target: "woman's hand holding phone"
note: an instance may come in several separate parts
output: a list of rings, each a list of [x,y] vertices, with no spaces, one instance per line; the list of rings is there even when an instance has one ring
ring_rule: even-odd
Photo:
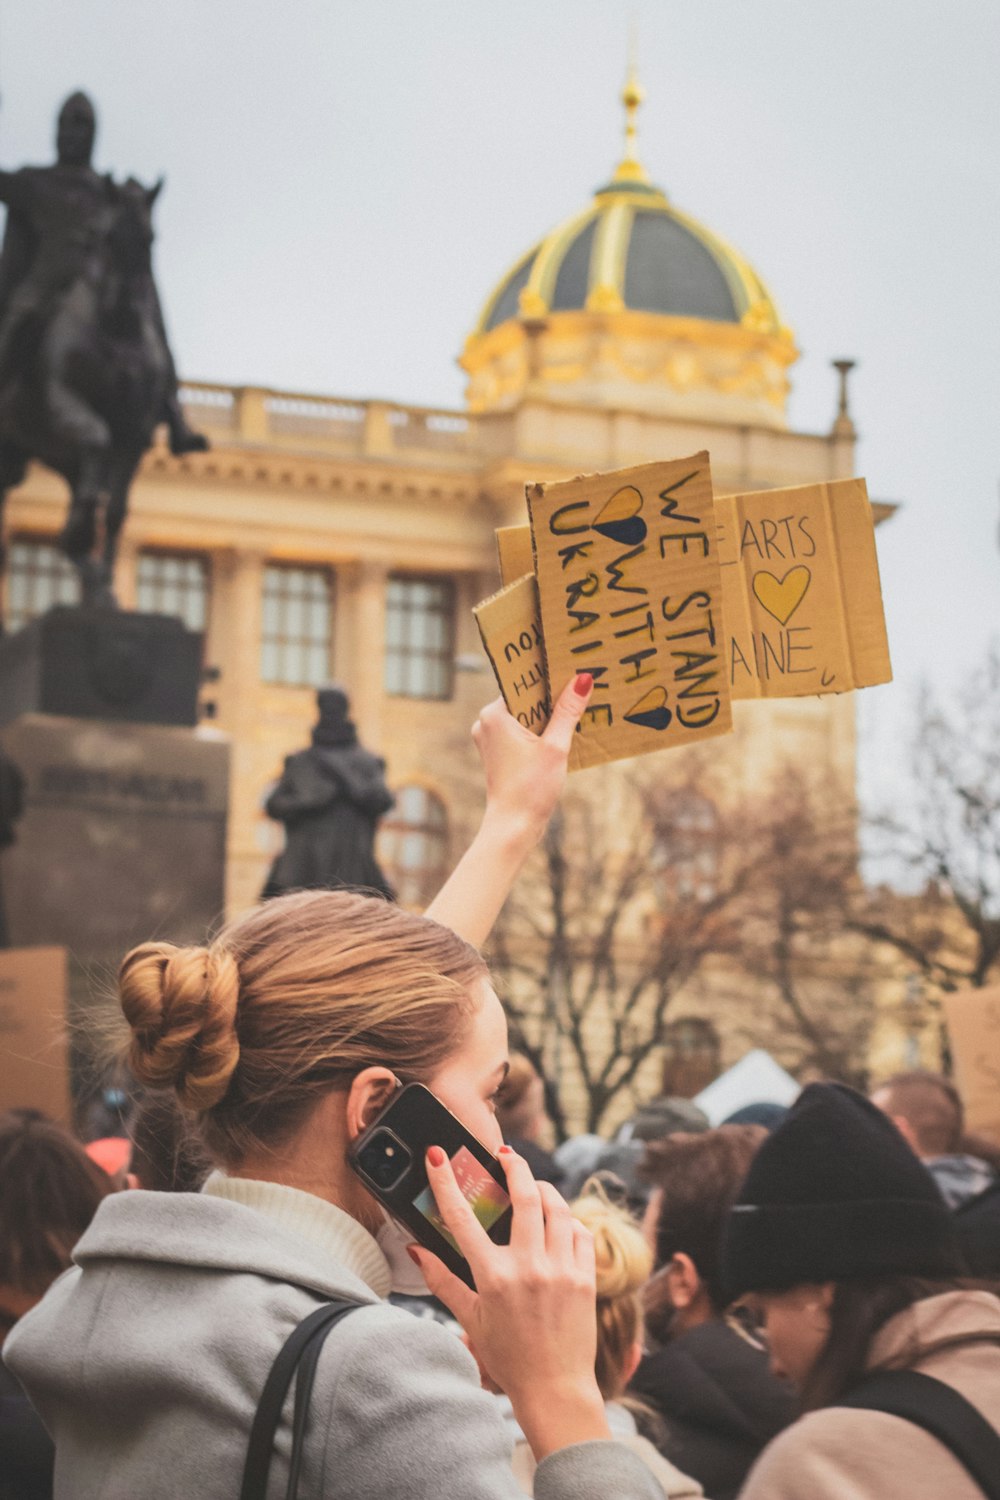
[[[411,1247],[432,1293],[445,1303],[464,1328],[480,1362],[496,1385],[506,1392],[537,1460],[571,1443],[610,1437],[596,1378],[596,1290],[593,1240],[551,1185],[535,1181],[525,1161],[505,1146],[500,1153],[513,1210],[510,1245],[496,1245],[482,1228],[458,1186],[446,1154],[434,1146],[427,1152],[426,1171],[440,1213],[471,1267],[477,1288],[474,1292],[426,1248]]]

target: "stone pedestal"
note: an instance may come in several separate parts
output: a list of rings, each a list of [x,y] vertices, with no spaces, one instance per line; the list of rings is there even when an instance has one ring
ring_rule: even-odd
[[[0,729],[0,744],[26,778],[26,809],[16,826],[16,843],[0,853],[0,886],[4,894],[10,945],[16,948],[58,945],[69,951],[69,983],[75,1093],[86,1094],[91,1061],[108,1048],[98,1041],[98,1016],[113,1013],[116,969],[127,948],[148,938],[198,944],[223,911],[229,745],[219,731],[26,713]]]
[[[118,721],[194,726],[198,716],[197,700],[201,674],[202,638],[174,617],[94,608],[56,606],[11,636],[0,637],[0,726],[26,713],[43,713]]]

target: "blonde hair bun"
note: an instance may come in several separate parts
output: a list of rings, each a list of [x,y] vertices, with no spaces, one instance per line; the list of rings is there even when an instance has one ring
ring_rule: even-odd
[[[597,1291],[598,1298],[612,1300],[637,1292],[651,1276],[653,1264],[652,1249],[641,1227],[627,1210],[611,1201],[599,1180],[590,1178],[584,1185],[581,1194],[571,1205],[571,1212],[592,1234],[595,1246]]]
[[[166,943],[147,943],[133,949],[122,962],[118,978],[120,1005],[133,1034],[127,1060],[137,1080],[152,1087],[173,1087],[184,1107],[197,1112],[209,1110],[225,1096],[241,1053],[235,1023],[239,992],[239,971],[234,955],[224,950],[201,947],[179,947]]]

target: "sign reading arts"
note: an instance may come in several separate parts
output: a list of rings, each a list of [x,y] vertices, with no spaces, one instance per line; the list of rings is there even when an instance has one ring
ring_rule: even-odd
[[[798,696],[840,692],[890,681],[891,672],[875,545],[872,512],[863,478],[718,497],[717,508],[727,639],[727,670],[733,698]]]
[[[725,659],[718,535],[708,456],[704,451],[692,457],[527,489],[548,683],[561,685],[582,670],[594,676],[594,691],[574,743],[569,765],[580,768],[724,734],[731,730],[731,706]]]

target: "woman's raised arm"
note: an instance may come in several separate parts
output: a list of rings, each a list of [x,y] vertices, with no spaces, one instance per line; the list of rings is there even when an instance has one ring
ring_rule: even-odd
[[[545,731],[539,737],[517,722],[500,697],[483,709],[472,731],[486,776],[486,808],[476,837],[424,915],[450,928],[477,948],[485,942],[527,856],[541,839],[565,784],[568,759],[576,728],[590,696],[593,678],[582,673],[568,683],[557,700]]]

